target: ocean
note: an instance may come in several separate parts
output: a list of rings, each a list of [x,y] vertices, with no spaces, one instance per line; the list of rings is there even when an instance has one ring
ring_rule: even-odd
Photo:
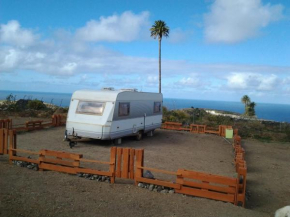
[[[199,108],[203,108],[210,109],[221,110],[239,113],[244,113],[244,105],[240,102],[219,101],[205,100],[184,99],[180,99],[164,98],[163,104],[169,109],[173,109],[192,108],[190,107]],[[72,94],[66,93],[59,93],[37,92],[15,91],[4,91],[0,90],[0,100],[4,99],[10,94],[16,96],[16,100],[23,98],[28,99],[37,99],[41,100],[45,102],[54,104],[58,106],[62,106],[64,107],[69,106],[70,100]],[[259,119],[269,120],[283,122],[290,122],[290,104],[279,104],[261,103],[257,103],[256,108],[256,114]]]

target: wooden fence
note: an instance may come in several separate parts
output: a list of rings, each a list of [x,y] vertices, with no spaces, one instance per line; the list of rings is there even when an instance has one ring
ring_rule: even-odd
[[[219,125],[218,129],[215,129],[211,127],[209,127],[205,125],[192,124],[188,127],[184,127],[183,128],[182,123],[172,122],[167,122],[163,123],[161,128],[164,129],[182,131],[188,131],[192,133],[200,133],[215,134],[220,136],[225,137],[226,131],[226,129],[233,129],[232,126],[223,125]]]
[[[175,172],[146,167],[144,164],[144,149],[120,148],[112,147],[110,151],[110,161],[100,161],[93,159],[85,159],[82,154],[64,152],[49,150],[41,150],[38,152],[18,149],[16,139],[16,130],[0,129],[0,154],[9,154],[9,161],[11,164],[13,160],[24,161],[37,164],[40,170],[50,170],[72,174],[83,173],[94,175],[106,176],[110,177],[111,183],[115,183],[115,178],[129,179],[134,180],[136,185],[140,182],[173,188],[177,194],[178,193],[233,203],[233,204],[245,206],[245,194],[246,188],[247,168],[245,158],[245,151],[242,147],[241,142],[241,137],[236,134],[234,138],[233,148],[235,152],[234,159],[237,176],[236,178],[222,176],[183,169],[179,169]],[[145,177],[144,178],[143,171],[148,170],[152,172],[167,174],[175,176],[176,182]],[[108,171],[99,170],[88,167],[84,167],[81,163],[98,164],[103,164],[108,166]],[[32,156],[35,158],[20,156],[21,153]]]
[[[31,121],[27,121],[26,123],[20,124],[12,125],[12,119],[4,119],[0,120],[0,129],[13,129],[17,131],[29,131],[38,130],[49,127],[56,127],[65,125],[65,119],[63,115],[53,115],[51,121],[47,121],[47,122],[41,120]]]

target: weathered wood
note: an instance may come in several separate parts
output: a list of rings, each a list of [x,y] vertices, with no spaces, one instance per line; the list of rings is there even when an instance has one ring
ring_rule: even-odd
[[[129,169],[130,177],[128,178],[133,179],[134,179],[134,163],[135,155],[135,151],[134,149],[130,149],[130,162]]]
[[[110,158],[110,172],[112,173],[111,182],[111,183],[115,183],[116,167],[116,158],[117,148],[115,147],[111,147]]]
[[[39,152],[35,152],[26,150],[18,149],[12,149],[12,150],[17,152],[31,154],[35,155],[39,155]]]
[[[73,162],[57,159],[49,158],[45,158],[45,156],[41,156],[40,155],[39,160],[42,164],[42,162],[46,163],[53,164],[61,165],[71,167],[77,167],[79,166],[79,162],[71,161]]]
[[[113,175],[113,173],[109,171],[102,171],[94,169],[86,168],[78,167],[76,168],[75,169],[76,173],[83,173],[96,175],[107,176],[112,177]]]
[[[0,128],[0,155],[3,155],[4,153],[4,129],[2,128]]]
[[[42,155],[51,156],[62,158],[77,160],[78,160],[84,156],[82,154],[78,154],[63,152],[48,150],[42,150],[40,151]]]
[[[176,189],[175,192],[178,193],[190,195],[200,197],[206,198],[223,201],[228,202],[235,203],[235,195],[233,194],[225,194],[216,192],[208,191],[203,191],[200,189],[190,188],[182,186],[181,189]]]
[[[123,148],[123,154],[122,165],[121,178],[129,178],[129,173],[128,175],[129,169],[129,149],[127,148]]]
[[[177,173],[182,175],[180,176],[182,177],[192,179],[194,179],[204,181],[209,181],[207,182],[222,184],[231,186],[235,186],[236,184],[236,179],[234,178],[227,177],[216,175],[215,175],[204,173],[194,171],[190,171],[181,169],[179,169]]]
[[[39,164],[39,160],[37,159],[31,159],[26,157],[14,156],[10,156],[10,160],[12,161],[13,160],[19,161],[23,161],[32,163]]]
[[[167,187],[176,189],[180,189],[180,184],[176,183],[173,183],[169,181],[165,181],[156,179],[150,179],[142,177],[135,177],[135,181],[138,182],[147,183],[152,184],[159,185]]]
[[[178,175],[178,173],[176,172],[174,172],[163,170],[152,168],[147,167],[137,166],[138,169],[149,170],[149,171],[153,171],[166,174],[173,175]]]
[[[136,163],[135,180],[135,185],[139,184],[138,183],[138,178],[142,178],[143,176],[143,169],[140,168],[144,166],[144,149],[140,149],[142,150],[135,150],[136,159]]]
[[[122,155],[122,148],[117,148],[117,163],[116,167],[117,165],[116,173],[116,177],[121,177],[121,169]]]
[[[96,163],[110,165],[114,163],[110,162],[107,162],[94,160],[81,158],[78,160],[81,162],[87,162]]]
[[[4,130],[4,154],[8,154],[8,142],[9,134],[8,133],[9,131],[6,127]]]
[[[76,174],[77,172],[76,173],[76,168],[68,167],[61,166],[57,165],[44,163],[40,162],[39,167],[41,169],[45,170],[49,170],[61,172],[72,174]]]

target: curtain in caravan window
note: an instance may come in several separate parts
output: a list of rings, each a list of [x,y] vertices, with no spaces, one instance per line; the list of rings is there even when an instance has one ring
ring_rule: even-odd
[[[161,102],[154,102],[154,113],[158,113],[161,112]]]
[[[119,116],[128,116],[130,112],[130,103],[119,103]]]
[[[77,113],[86,114],[102,115],[103,113],[105,103],[100,102],[86,101],[79,101],[77,109]]]

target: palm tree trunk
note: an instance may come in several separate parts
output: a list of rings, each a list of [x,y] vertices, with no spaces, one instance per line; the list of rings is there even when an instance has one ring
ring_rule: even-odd
[[[159,38],[159,93],[161,93],[161,38]]]

